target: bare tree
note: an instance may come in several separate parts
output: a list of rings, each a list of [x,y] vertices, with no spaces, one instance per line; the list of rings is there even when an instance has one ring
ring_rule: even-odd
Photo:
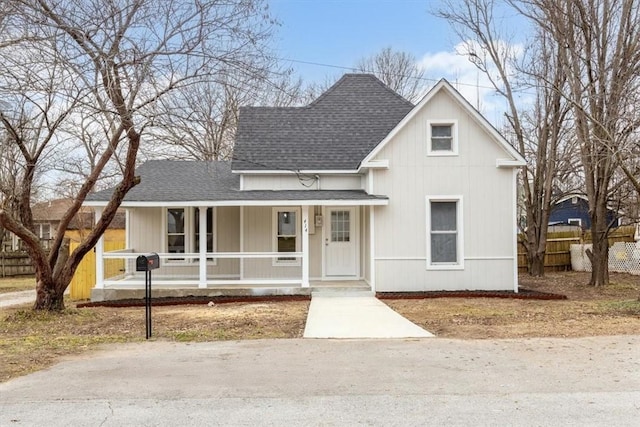
[[[251,73],[241,70],[231,70],[220,74],[216,80],[198,82],[174,93],[157,104],[157,112],[152,131],[154,142],[150,156],[204,160],[229,160],[231,155],[237,126],[239,105],[289,106],[301,100],[301,80],[292,80],[290,72],[282,72],[277,69],[277,64],[266,64],[252,67]]]
[[[614,175],[640,124],[640,117],[637,107],[640,86],[640,2],[636,0],[590,0],[566,0],[562,2],[551,0],[522,0],[520,9],[553,38],[559,48],[558,65],[567,77],[567,91],[561,90],[562,94],[571,103],[577,141],[579,145],[589,205],[593,250],[587,252],[592,264],[591,285],[600,286],[609,284],[608,265],[608,236],[611,225],[607,217],[607,206],[610,200]]]
[[[17,183],[22,173],[23,169],[18,162],[19,156],[14,146],[11,144],[8,133],[0,126],[0,208],[4,209],[10,212],[16,212],[18,193]],[[0,223],[0,251],[3,251],[3,242],[6,235],[4,226]],[[0,108],[6,105],[0,102]]]
[[[197,1],[173,0],[133,0],[126,2],[111,0],[70,0],[63,2],[40,0],[5,0],[7,17],[4,22],[9,30],[0,34],[0,63],[12,64],[8,74],[24,73],[34,84],[25,83],[16,87],[0,82],[0,90],[12,90],[18,105],[29,106],[13,116],[3,111],[0,119],[13,144],[18,148],[25,166],[25,175],[19,182],[20,194],[17,215],[0,208],[0,224],[19,236],[25,243],[36,270],[37,290],[35,309],[59,310],[64,307],[63,295],[82,257],[94,246],[113,218],[126,193],[138,182],[134,170],[143,134],[153,116],[153,105],[177,88],[199,81],[211,79],[222,65],[239,69],[254,66],[256,60],[246,61],[247,56],[261,56],[270,32],[270,22],[261,0]],[[71,206],[63,216],[49,254],[42,249],[34,232],[30,203],[35,175],[47,152],[66,149],[67,132],[59,133],[63,123],[80,110],[99,118],[99,123],[106,123],[108,131],[96,160],[79,189]],[[114,160],[119,163],[121,178],[95,226],[72,254],[65,250],[64,231],[101,176],[107,164]],[[39,138],[23,131],[23,121],[15,121],[15,117],[26,120],[26,128],[39,131]],[[46,56],[46,61],[31,59],[34,54]]]
[[[390,88],[411,102],[416,103],[425,94],[425,87],[424,72],[418,65],[415,57],[411,54],[406,52],[393,50],[391,47],[386,47],[379,52],[369,57],[363,58],[358,61],[356,67],[357,71],[374,74],[377,77]]]
[[[105,146],[109,140],[110,126],[101,116],[97,116],[92,112],[79,109],[65,121],[58,134],[67,142],[65,145],[66,149],[59,149],[51,152],[47,159],[48,167],[52,170],[57,172],[53,182],[54,193],[60,197],[69,198],[74,198],[85,180],[96,167],[101,154],[105,150]],[[116,186],[121,176],[119,161],[123,155],[120,148],[104,167],[92,191],[97,191]]]
[[[547,84],[547,79],[560,88],[564,86],[564,75],[556,68],[557,51],[547,37],[539,32],[533,44],[526,50],[512,43],[505,30],[497,25],[495,0],[444,1],[442,8],[434,13],[452,24],[464,46],[463,52],[488,79],[495,90],[508,103],[505,115],[508,125],[508,135],[518,149],[527,159],[527,165],[523,168],[522,181],[524,210],[526,214],[526,224],[524,245],[527,253],[528,272],[533,276],[544,276],[544,261],[546,250],[548,223],[553,195],[553,184],[558,171],[559,161],[571,157],[559,155],[564,135],[563,123],[567,113],[566,104],[560,95]],[[535,91],[535,101],[532,106],[518,103],[518,94],[520,90]]]

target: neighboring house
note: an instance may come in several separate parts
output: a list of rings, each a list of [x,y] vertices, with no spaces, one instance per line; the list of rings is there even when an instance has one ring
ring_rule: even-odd
[[[32,211],[35,230],[45,248],[48,248],[50,243],[56,235],[61,219],[73,203],[73,199],[67,198],[62,198],[34,204],[32,207]],[[85,228],[92,225],[93,217],[92,209],[87,207],[81,207],[80,211],[73,218],[68,228]]]
[[[589,206],[587,197],[583,195],[571,195],[562,198],[553,205],[549,218],[549,226],[566,225],[577,226],[583,229],[590,229],[591,223],[589,212]],[[621,225],[621,219],[617,212],[612,209],[607,209],[607,220],[613,227]]]
[[[154,288],[186,288],[185,294],[217,294],[221,292],[278,293],[304,293],[320,282],[355,281],[379,292],[478,289],[491,290],[517,290],[516,218],[516,175],[524,159],[447,81],[441,80],[415,107],[373,76],[348,73],[309,106],[284,108],[262,107],[241,107],[233,163],[186,161],[148,161],[137,170],[142,181],[127,194],[122,205],[128,216],[127,250],[105,253],[101,242],[96,246],[97,280],[92,299],[119,298],[118,290],[144,287],[144,273],[135,273],[135,259],[141,253],[158,252],[162,268],[153,272]],[[112,191],[96,192],[86,204],[100,210],[106,205]],[[105,262],[123,262],[122,272],[105,278]]]
[[[62,218],[73,202],[73,199],[65,198],[36,203],[32,207],[32,211],[35,233],[40,239],[42,246],[46,249],[48,249],[55,236]],[[94,212],[92,208],[83,206],[70,222],[67,228],[66,233],[73,230],[81,234],[94,225]],[[23,243],[20,238],[10,232],[5,230],[5,237],[3,240],[3,251],[18,251],[23,250]],[[119,212],[110,225],[110,228],[125,228],[125,224],[124,212]]]

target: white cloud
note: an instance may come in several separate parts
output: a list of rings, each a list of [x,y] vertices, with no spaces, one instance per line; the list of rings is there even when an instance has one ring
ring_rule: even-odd
[[[487,76],[482,72],[471,62],[469,52],[482,55],[481,50],[475,43],[469,41],[460,43],[451,51],[444,51],[425,54],[417,63],[425,72],[426,77],[437,80],[445,78],[475,107],[491,122],[499,128],[503,123],[503,115],[505,108],[505,103],[503,99],[496,95],[492,85]],[[510,48],[512,55],[521,56],[524,50],[521,45],[505,45],[505,48]]]

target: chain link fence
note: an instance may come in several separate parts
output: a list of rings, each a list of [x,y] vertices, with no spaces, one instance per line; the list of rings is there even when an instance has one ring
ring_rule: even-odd
[[[640,242],[615,242],[609,249],[609,255],[608,266],[610,272],[618,272],[627,273],[635,275],[640,275]],[[572,270],[577,271],[585,271],[590,272],[592,268],[590,260],[585,252],[593,246],[590,244],[574,244],[570,246],[571,256],[571,262]]]

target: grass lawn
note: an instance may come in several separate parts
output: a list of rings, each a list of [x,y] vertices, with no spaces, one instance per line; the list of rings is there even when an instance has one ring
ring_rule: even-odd
[[[548,301],[487,298],[443,298],[414,300],[384,300],[388,305],[409,319],[440,337],[467,339],[536,337],[570,337],[625,334],[640,334],[640,276],[611,274],[611,286],[603,288],[587,287],[588,273],[549,273],[545,278],[536,279],[521,275],[521,287],[566,295],[569,299]],[[0,382],[50,366],[65,356],[75,355],[96,349],[105,344],[144,341],[144,307],[122,308],[75,308],[73,302],[67,302],[68,309],[61,314],[35,313],[28,306],[0,309]],[[153,307],[153,339],[185,342],[269,338],[297,338],[302,336],[308,309],[308,301],[271,302]]]
[[[640,334],[640,276],[611,273],[609,287],[597,288],[585,285],[589,279],[589,273],[568,272],[564,273],[549,273],[543,278],[532,278],[526,275],[520,275],[520,287],[535,290],[566,295],[568,300],[526,300],[483,298],[444,298],[413,300],[384,300],[389,306],[410,320],[440,337],[471,339],[537,337],[575,337],[605,335]]]
[[[12,277],[0,278],[0,293],[4,293],[21,291],[28,290],[35,290],[35,280],[34,276],[18,276],[16,277]]]

